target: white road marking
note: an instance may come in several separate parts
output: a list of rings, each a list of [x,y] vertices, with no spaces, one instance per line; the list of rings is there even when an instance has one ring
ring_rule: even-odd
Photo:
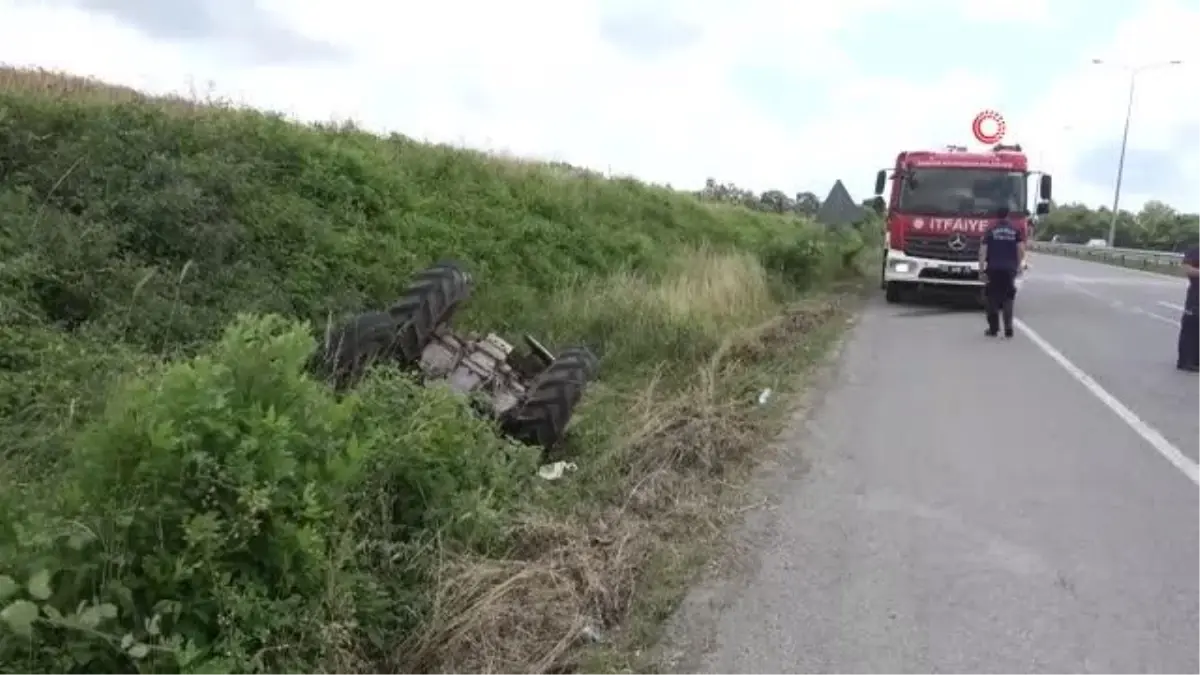
[[[1073,279],[1066,282],[1066,286],[1073,290],[1116,308],[1119,308],[1122,304],[1118,301],[1112,301],[1105,297],[1097,293],[1091,291],[1085,288]]]
[[[1176,320],[1153,313],[1133,306],[1130,310],[1137,314],[1142,315],[1173,327],[1177,327],[1178,323]]]
[[[1066,286],[1080,293],[1102,302],[1119,311],[1127,311],[1134,314],[1147,317],[1172,326],[1177,326],[1177,321],[1145,310],[1135,306],[1128,305],[1118,300],[1110,300],[1099,294],[1093,292],[1073,281],[1068,281]]]
[[[1091,285],[1135,286],[1144,287],[1182,287],[1178,278],[1170,277],[1143,278],[1121,277],[1093,277],[1067,273],[1063,273],[1054,276],[1065,281]]]
[[[1175,304],[1163,301],[1158,301],[1157,304],[1161,306],[1175,311],[1182,312],[1184,311],[1184,306]]]
[[[1014,324],[1023,334],[1048,355],[1148,443],[1161,455],[1196,484],[1200,486],[1200,466],[1188,458],[1159,432],[1141,419],[1136,414],[1107,391],[1097,382],[1020,319],[1014,319]]]

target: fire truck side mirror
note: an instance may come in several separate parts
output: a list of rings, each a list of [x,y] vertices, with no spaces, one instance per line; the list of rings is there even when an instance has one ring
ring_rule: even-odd
[[[882,195],[886,182],[886,170],[879,170],[876,176],[874,190],[874,195]]]
[[[1052,199],[1052,179],[1050,175],[1046,174],[1042,174],[1040,178],[1040,184],[1039,195],[1040,199],[1047,200]]]
[[[883,214],[885,209],[885,203],[884,199],[880,196],[875,196],[871,201],[871,207],[874,212],[878,214]]]
[[[1050,203],[1046,201],[1041,201],[1036,206],[1036,211],[1035,211],[1038,216],[1042,216],[1047,215],[1050,211]]]

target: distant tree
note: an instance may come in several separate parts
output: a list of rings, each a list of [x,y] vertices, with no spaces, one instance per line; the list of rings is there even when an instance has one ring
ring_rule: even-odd
[[[796,192],[794,199],[783,191],[776,189],[768,190],[756,195],[752,190],[743,189],[732,183],[723,183],[714,178],[707,178],[703,189],[695,193],[699,198],[709,201],[736,204],[758,211],[783,214],[788,213],[811,217],[819,211],[822,201],[813,192],[807,191]]]
[[[769,190],[761,195],[759,199],[763,210],[782,214],[793,210],[794,203],[786,194],[779,190]]]
[[[1161,201],[1148,201],[1138,213],[1123,210],[1118,213],[1114,246],[1169,251],[1181,251],[1195,243],[1200,234],[1200,215],[1181,213]],[[1104,206],[1094,210],[1077,202],[1054,206],[1049,214],[1041,218],[1037,230],[1037,239],[1046,240],[1058,236],[1061,241],[1072,243],[1083,243],[1090,239],[1107,238],[1113,212]]]
[[[804,215],[813,216],[820,210],[821,204],[821,199],[811,192],[805,191],[796,194],[795,203],[795,208],[796,212]]]

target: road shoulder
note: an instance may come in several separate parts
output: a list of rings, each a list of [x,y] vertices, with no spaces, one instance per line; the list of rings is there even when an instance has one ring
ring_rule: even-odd
[[[873,305],[854,331],[828,383],[779,440],[776,460],[763,466],[742,524],[730,533],[730,550],[684,600],[660,648],[660,667],[671,672],[1032,671],[1195,671],[1196,665],[1197,496],[1193,486],[1031,343],[984,343],[979,316]],[[989,408],[1005,410],[1021,425],[1010,438],[979,437]]]

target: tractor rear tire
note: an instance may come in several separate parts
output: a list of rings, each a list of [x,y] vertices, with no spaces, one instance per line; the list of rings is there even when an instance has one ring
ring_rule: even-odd
[[[509,436],[525,444],[541,446],[545,450],[550,450],[563,440],[570,419],[588,384],[595,376],[598,369],[598,359],[586,347],[574,347],[563,350],[552,364],[534,379],[524,400],[515,408],[504,415],[501,421],[501,429]]]
[[[450,320],[457,308],[471,296],[472,280],[469,273],[456,262],[440,262],[416,275],[399,300],[388,308],[387,312],[394,320],[398,328],[396,336],[396,357],[406,365],[411,365],[417,362],[437,329]]]
[[[395,358],[397,325],[393,317],[385,312],[368,312],[356,316],[331,335],[317,365],[327,376],[331,376],[336,390],[341,391],[356,385],[368,367],[377,360]]]

